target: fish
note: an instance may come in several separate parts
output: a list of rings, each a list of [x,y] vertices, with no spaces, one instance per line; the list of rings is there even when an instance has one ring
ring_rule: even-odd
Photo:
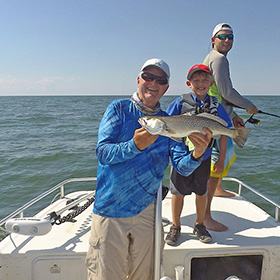
[[[195,114],[197,115],[184,114],[173,116],[147,116],[141,117],[138,121],[142,127],[143,127],[151,134],[156,135],[160,135],[168,137],[178,142],[182,142],[182,138],[189,136],[192,132],[199,132],[205,134],[202,129],[207,128],[212,131],[212,137],[215,139],[219,139],[221,135],[225,135],[231,137],[238,146],[242,148],[246,141],[250,132],[249,128],[242,127],[238,128],[227,128],[228,125],[226,121],[215,115],[203,112],[205,113]]]

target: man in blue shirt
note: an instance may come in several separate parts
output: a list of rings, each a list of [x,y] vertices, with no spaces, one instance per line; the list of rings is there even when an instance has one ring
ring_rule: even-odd
[[[170,75],[169,66],[162,59],[151,59],[145,62],[137,79],[138,91],[129,99],[114,100],[108,107],[103,117],[99,128],[98,141],[96,152],[99,163],[98,162],[96,197],[94,205],[89,249],[86,259],[86,263],[88,267],[88,279],[95,280],[110,280],[114,279],[125,280],[128,275],[130,279],[153,279],[154,271],[154,244],[155,202],[158,188],[170,159],[176,171],[186,176],[195,170],[200,164],[198,160],[204,153],[211,139],[212,132],[205,128],[206,135],[194,133],[188,137],[196,144],[192,152],[186,150],[184,144],[163,136],[152,135],[139,125],[138,119],[146,115],[167,116],[167,113],[161,110],[159,101],[168,89]]]

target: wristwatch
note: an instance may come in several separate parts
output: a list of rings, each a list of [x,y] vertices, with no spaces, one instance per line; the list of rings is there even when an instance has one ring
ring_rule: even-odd
[[[197,161],[198,162],[202,160],[204,156],[204,152],[200,157],[196,158],[194,158],[193,155],[193,151],[191,154],[191,158],[193,161]]]

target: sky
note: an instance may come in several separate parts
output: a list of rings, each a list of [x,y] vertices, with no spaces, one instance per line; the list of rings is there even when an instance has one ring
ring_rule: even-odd
[[[170,86],[167,95],[179,95],[189,91],[186,85],[186,75],[191,66],[202,62],[211,48],[210,40],[214,26],[222,22],[228,23],[233,27],[235,38],[233,48],[228,54],[232,82],[235,88],[243,95],[280,95],[278,86],[280,41],[279,22],[280,0],[170,0],[12,0],[6,1],[0,0],[0,96],[53,95],[130,95],[137,90],[136,79],[144,62],[150,58],[162,58],[169,64],[171,72]]]

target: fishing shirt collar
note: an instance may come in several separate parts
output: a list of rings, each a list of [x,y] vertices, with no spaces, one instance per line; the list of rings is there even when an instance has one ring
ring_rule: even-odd
[[[131,98],[134,104],[138,110],[147,115],[154,115],[158,114],[161,110],[160,103],[158,102],[156,106],[154,108],[150,108],[144,105],[140,100],[138,96],[137,92],[133,93],[133,94]]]

